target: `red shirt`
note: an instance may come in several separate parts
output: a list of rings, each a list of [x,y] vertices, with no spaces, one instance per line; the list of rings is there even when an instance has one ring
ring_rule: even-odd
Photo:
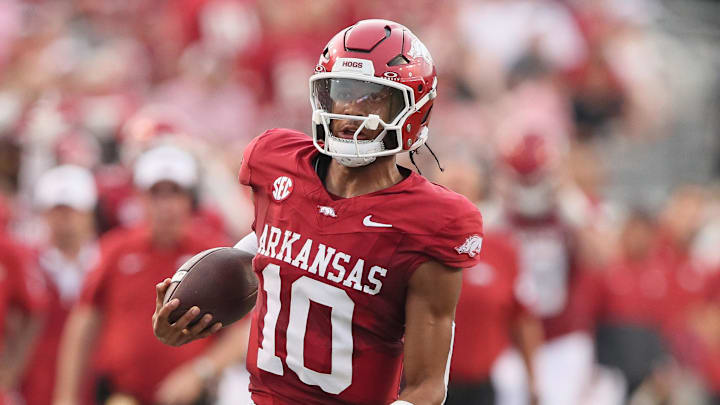
[[[488,378],[492,367],[497,357],[511,342],[510,332],[514,321],[526,311],[515,297],[515,284],[518,272],[518,261],[516,249],[513,242],[508,235],[498,234],[486,234],[483,243],[483,249],[480,255],[481,262],[468,271],[463,272],[463,286],[456,312],[455,340],[450,371],[450,382],[482,382]]]
[[[9,308],[17,308],[31,315],[36,315],[42,313],[46,306],[44,291],[44,285],[42,277],[31,264],[29,251],[16,243],[7,235],[0,233],[0,348],[2,348],[5,334],[5,317]]]
[[[6,323],[5,316],[10,308],[18,309],[32,316],[40,316],[46,308],[46,300],[42,278],[30,264],[30,256],[28,250],[17,244],[7,235],[0,232],[0,353],[4,348],[4,339],[9,331],[5,330]],[[0,389],[0,405],[13,402],[5,398],[5,393]]]
[[[669,271],[666,263],[656,257],[651,256],[644,260],[634,262],[620,261],[608,267],[602,275],[598,291],[600,294],[597,300],[599,307],[599,316],[602,321],[621,324],[628,324],[659,328],[667,316],[668,302],[670,291]]]
[[[716,395],[720,395],[720,364],[717,360],[720,356],[720,339],[715,339],[705,353],[706,354],[703,358],[702,372],[709,387]],[[720,273],[716,270],[711,280],[708,281],[706,285],[705,297],[707,301],[707,307],[710,311],[714,311],[715,321],[717,322],[717,318],[720,314]]]
[[[65,322],[72,306],[76,301],[81,288],[83,277],[90,268],[96,265],[99,252],[96,245],[92,244],[85,247],[80,254],[77,261],[71,262],[64,258],[56,248],[45,248],[40,251],[36,263],[45,281],[47,300],[47,310],[45,314],[43,326],[36,340],[34,350],[31,352],[25,372],[21,382],[21,391],[26,405],[42,405],[52,403],[59,347]],[[89,385],[83,388],[86,397],[90,398]]]
[[[314,160],[319,154],[308,135],[290,130],[275,129],[255,138],[245,150],[240,176],[241,183],[253,187],[255,206],[255,225],[259,247],[253,266],[260,283],[256,309],[253,316],[247,361],[252,397],[256,404],[386,404],[397,398],[402,367],[405,303],[409,279],[420,264],[432,259],[460,269],[478,264],[482,229],[481,217],[475,206],[462,196],[429,182],[418,174],[402,169],[407,177],[396,185],[376,192],[351,198],[335,198],[328,194],[314,168]]]
[[[720,356],[720,339],[712,327],[720,313],[720,274],[717,269],[704,268],[699,264],[694,262],[690,254],[683,249],[673,245],[667,240],[661,240],[658,256],[669,265],[668,279],[669,290],[663,323],[665,335],[669,342],[674,356],[679,361],[697,370],[702,374],[709,389],[716,393],[720,393],[720,364],[717,360]]]
[[[95,364],[99,374],[109,378],[114,391],[130,394],[144,404],[152,404],[157,386],[167,375],[179,366],[203,352],[213,340],[205,339],[179,347],[164,345],[154,336],[150,322],[154,310],[155,294],[154,285],[167,277],[171,277],[177,268],[193,255],[203,250],[224,245],[224,241],[218,237],[208,237],[207,233],[190,229],[174,248],[159,248],[154,246],[147,227],[128,230],[119,230],[104,237],[102,253],[99,265],[89,274],[80,298],[80,305],[90,305],[101,311],[102,325],[96,345]]]

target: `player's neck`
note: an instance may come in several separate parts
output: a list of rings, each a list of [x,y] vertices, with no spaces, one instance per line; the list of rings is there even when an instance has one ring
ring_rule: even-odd
[[[402,181],[403,177],[397,167],[394,156],[386,156],[384,157],[378,157],[376,161],[366,166],[350,168],[342,165],[335,160],[331,158],[325,179],[325,186],[328,192],[339,197],[348,198],[371,193],[390,187]]]

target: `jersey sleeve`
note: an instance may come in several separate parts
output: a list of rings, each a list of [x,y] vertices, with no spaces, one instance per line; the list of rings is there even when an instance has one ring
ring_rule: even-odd
[[[242,185],[253,186],[253,171],[257,171],[257,159],[258,152],[262,155],[258,150],[262,148],[262,143],[272,131],[268,130],[251,140],[244,150],[239,175],[239,181]]]
[[[294,162],[297,158],[297,152],[305,147],[312,147],[312,139],[304,133],[284,128],[274,128],[266,131],[252,140],[245,148],[239,174],[239,182],[244,185],[255,187],[265,179],[278,171],[286,171],[290,166],[294,167]]]
[[[244,150],[242,158],[241,166],[239,174],[239,181],[242,185],[251,186],[252,170],[252,165],[251,161],[253,154],[254,149],[256,148],[259,137],[256,137],[248,144]]]
[[[41,313],[46,309],[47,301],[46,285],[42,275],[37,267],[31,265],[32,261],[31,255],[26,249],[18,247],[12,256],[8,258],[8,274],[11,281],[13,303],[20,308],[29,313]]]
[[[414,267],[419,266],[422,262],[431,260],[456,268],[471,268],[480,262],[480,252],[482,247],[483,227],[481,213],[472,205],[458,210],[458,214],[436,232],[431,235],[416,236],[415,238],[423,250],[424,257],[417,261]]]

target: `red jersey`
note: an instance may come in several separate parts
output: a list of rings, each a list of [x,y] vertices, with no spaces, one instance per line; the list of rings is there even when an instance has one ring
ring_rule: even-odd
[[[397,398],[401,373],[407,287],[414,270],[425,261],[434,260],[459,269],[478,264],[482,233],[482,220],[475,206],[463,197],[402,168],[406,179],[389,188],[353,198],[339,198],[329,195],[314,167],[319,154],[308,135],[290,130],[275,129],[255,138],[245,150],[239,181],[253,188],[255,204],[255,229],[259,243],[253,266],[259,280],[259,295],[253,317],[247,360],[252,398],[257,405],[304,404],[386,404]]]
[[[554,217],[532,221],[524,221],[518,218],[513,219],[510,231],[517,237],[519,258],[519,276],[517,286],[518,297],[531,313],[542,319],[546,339],[550,339],[580,330],[587,330],[591,328],[592,302],[587,293],[592,286],[593,279],[584,273],[577,264],[573,231]]]
[[[80,305],[90,305],[101,311],[102,327],[96,344],[95,365],[100,375],[108,378],[114,391],[126,393],[136,398],[143,404],[152,404],[158,384],[171,372],[179,366],[200,354],[211,344],[213,339],[203,339],[178,348],[163,344],[155,337],[149,323],[154,311],[155,292],[153,286],[166,277],[170,277],[181,264],[200,251],[223,245],[223,240],[218,237],[208,237],[207,232],[198,232],[191,229],[174,248],[159,248],[153,245],[149,229],[140,228],[128,230],[118,230],[103,238],[100,263],[88,276],[80,298]]]
[[[463,285],[456,312],[455,340],[450,371],[450,380],[454,382],[472,383],[487,380],[495,360],[511,342],[510,334],[515,320],[527,312],[515,296],[515,285],[518,273],[518,255],[514,244],[507,234],[488,233],[483,240],[483,249],[480,255],[481,262],[470,271],[463,273]]]

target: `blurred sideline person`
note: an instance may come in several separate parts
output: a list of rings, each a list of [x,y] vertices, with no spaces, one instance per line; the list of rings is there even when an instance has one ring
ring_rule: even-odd
[[[34,343],[42,326],[46,304],[46,299],[41,278],[31,264],[31,257],[28,248],[19,245],[2,227],[0,231],[0,405],[22,404],[19,394],[19,381],[24,371]]]
[[[709,354],[702,359],[702,367],[712,398],[711,405],[720,405],[720,363],[713,360],[720,358],[720,274],[716,274],[713,281],[706,286],[706,297],[707,301],[702,310],[701,315],[697,317],[697,322],[703,326],[698,328],[698,335],[703,336],[702,343],[706,348],[704,352]]]
[[[591,279],[584,273],[580,265],[578,242],[578,231],[567,218],[560,205],[560,170],[564,157],[562,143],[530,127],[504,134],[498,145],[498,187],[503,201],[504,211],[502,228],[513,235],[517,241],[520,268],[516,290],[519,300],[535,316],[541,319],[546,340],[538,352],[536,360],[536,384],[541,403],[556,405],[576,405],[580,403],[590,384],[593,371],[593,342],[589,332],[591,328],[591,302],[586,295]]]
[[[451,361],[447,405],[462,405],[466,404],[483,405],[522,405],[538,403],[535,385],[534,358],[543,338],[542,325],[519,301],[514,293],[518,274],[518,254],[512,235],[498,231],[487,230],[483,239],[483,249],[480,254],[480,263],[470,270],[463,273],[463,285],[456,312],[456,330],[453,357]],[[482,174],[471,164],[453,163],[446,166],[440,181],[447,187],[464,195],[474,202],[485,200],[483,195],[488,188],[482,185]],[[525,369],[525,378],[515,382],[527,387],[522,390],[516,383],[512,390],[498,389],[497,384],[492,378],[498,359],[508,351],[514,343],[519,350]]]
[[[44,324],[37,340],[21,383],[21,391],[26,405],[42,405],[51,403],[56,369],[57,354],[63,327],[72,306],[76,302],[85,276],[92,266],[96,266],[99,256],[93,215],[97,199],[97,193],[93,176],[88,170],[78,166],[64,165],[49,170],[40,177],[35,187],[35,204],[43,217],[48,229],[48,239],[46,244],[37,249],[35,263],[44,280],[48,305]]]
[[[240,321],[217,339],[208,339],[176,350],[158,342],[146,325],[153,309],[146,304],[154,292],[146,286],[169,276],[190,257],[200,251],[223,244],[223,239],[213,232],[203,229],[193,220],[193,190],[198,180],[196,163],[188,153],[170,146],[161,146],[146,152],[138,158],[134,168],[134,183],[141,192],[146,214],[146,224],[135,229],[119,230],[104,237],[101,243],[101,258],[97,267],[89,274],[78,303],[71,312],[62,339],[54,398],[56,404],[80,404],[81,384],[90,369],[88,362],[95,348],[92,367],[95,402],[104,403],[121,399],[136,404],[193,404],[205,401],[205,386],[228,362],[244,355],[248,327]],[[205,318],[196,326],[201,330],[208,324]],[[216,325],[214,332],[222,325]]]
[[[669,263],[654,252],[657,232],[657,225],[652,217],[644,212],[638,210],[630,213],[621,233],[619,257],[599,274],[599,280],[592,292],[594,296],[594,316],[596,320],[596,349],[598,362],[621,372],[625,380],[625,400],[629,401],[637,389],[657,371],[669,363],[670,357],[668,344],[662,333],[662,326],[671,312],[671,307],[677,303],[671,296]]]
[[[720,352],[720,269],[714,260],[704,260],[696,245],[700,240],[702,227],[707,225],[711,206],[709,198],[708,188],[701,185],[685,185],[675,189],[668,199],[659,216],[659,251],[656,255],[671,266],[668,276],[669,301],[673,304],[668,305],[664,322],[665,334],[670,343],[673,355],[680,365],[695,370],[702,379],[711,396],[720,394],[720,366],[718,360]],[[714,246],[713,251],[718,252],[717,239],[709,244]],[[675,386],[679,385],[672,381]]]

